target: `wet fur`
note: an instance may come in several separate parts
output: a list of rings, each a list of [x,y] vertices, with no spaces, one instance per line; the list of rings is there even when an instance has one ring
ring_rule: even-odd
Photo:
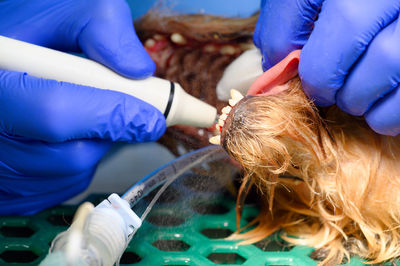
[[[246,97],[231,112],[222,131],[222,144],[231,156],[243,166],[246,175],[243,181],[237,205],[240,217],[241,207],[249,187],[255,185],[261,194],[262,209],[260,215],[255,219],[256,227],[248,232],[234,234],[231,238],[243,240],[243,244],[256,242],[281,229],[283,238],[290,243],[313,246],[325,255],[321,264],[328,265],[339,264],[343,259],[355,254],[367,259],[372,263],[377,263],[395,258],[400,256],[400,183],[399,172],[400,138],[377,135],[371,130],[363,119],[350,116],[333,107],[318,111],[304,94],[298,77],[289,81],[289,89],[276,95]]]

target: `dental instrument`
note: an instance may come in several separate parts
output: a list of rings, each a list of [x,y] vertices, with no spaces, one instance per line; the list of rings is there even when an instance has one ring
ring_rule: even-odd
[[[177,125],[177,124],[194,126],[206,128],[212,126],[216,119],[217,113],[215,108],[186,93],[178,83],[169,81],[155,77],[151,77],[143,80],[135,80],[124,77],[120,75],[99,63],[88,59],[39,46],[2,36],[0,36],[0,68],[6,70],[21,72],[25,72],[33,76],[100,88],[122,92],[138,98],[152,105],[162,112],[166,119],[167,126]]]

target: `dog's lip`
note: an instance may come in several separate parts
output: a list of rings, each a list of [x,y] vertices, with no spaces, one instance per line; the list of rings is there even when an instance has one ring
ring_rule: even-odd
[[[296,50],[292,52],[285,58],[277,64],[268,70],[254,81],[250,87],[248,91],[247,95],[260,96],[264,96],[278,93],[286,89],[283,85],[288,81],[293,78],[298,74],[298,66],[299,62],[300,50]]]

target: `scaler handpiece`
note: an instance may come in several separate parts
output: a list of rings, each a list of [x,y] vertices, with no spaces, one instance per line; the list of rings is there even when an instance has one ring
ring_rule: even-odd
[[[176,124],[197,126],[198,127],[210,127],[215,121],[217,113],[215,108],[186,93],[179,84],[155,77],[151,77],[143,80],[135,80],[124,77],[99,63],[88,59],[51,49],[16,40],[2,36],[0,36],[0,69],[21,72],[25,72],[33,76],[100,88],[122,92],[138,98],[152,105],[161,111],[165,115],[167,126],[177,125]]]

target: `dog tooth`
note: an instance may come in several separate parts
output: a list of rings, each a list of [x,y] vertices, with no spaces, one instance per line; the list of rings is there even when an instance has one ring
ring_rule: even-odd
[[[219,145],[220,143],[220,135],[216,135],[218,136],[211,137],[209,140],[210,143],[212,144]]]
[[[185,45],[187,42],[186,38],[182,35],[178,33],[173,33],[170,37],[171,41],[177,44],[181,45]]]
[[[220,115],[220,120],[221,120],[225,121],[228,115],[224,113]]]
[[[244,97],[239,91],[232,89],[231,88],[230,94],[232,99],[239,101]]]
[[[226,55],[234,55],[236,52],[236,48],[231,45],[225,45],[221,47],[219,51],[221,53],[219,54]]]
[[[211,44],[208,44],[204,46],[203,50],[206,52],[207,52],[211,53],[216,52],[217,49],[215,45]]]
[[[228,101],[230,106],[232,106],[232,107],[236,105],[238,102],[237,100],[233,99],[229,99],[229,101]]]
[[[223,113],[228,114],[231,110],[232,108],[230,106],[226,106],[220,111]]]
[[[154,39],[150,38],[146,40],[145,43],[145,47],[146,47],[150,48],[154,46],[156,42],[155,41]]]
[[[165,40],[165,37],[164,36],[159,34],[155,34],[154,36],[153,34],[153,38],[158,41]]]

